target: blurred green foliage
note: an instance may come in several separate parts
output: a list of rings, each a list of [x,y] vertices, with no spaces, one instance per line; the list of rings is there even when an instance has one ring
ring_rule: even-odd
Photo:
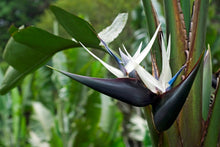
[[[91,2],[90,0],[59,0],[54,3],[53,4],[63,8],[69,12],[82,17],[88,21],[90,22],[97,32],[99,32],[106,27],[111,24],[111,23],[118,14],[124,12],[131,12],[135,7],[139,5],[140,1],[138,0],[131,1],[121,0],[113,0],[110,2],[107,0],[95,0]],[[112,47],[118,47],[116,48],[117,50],[120,45],[121,47],[122,41],[125,45],[129,45],[133,40],[133,35],[132,35],[134,31],[131,25],[126,25],[125,29],[120,35],[118,39],[114,41]],[[52,11],[46,11],[45,14],[40,17],[41,21],[36,24],[37,27],[44,29],[50,32],[53,32],[53,28],[54,16],[51,12]],[[59,30],[59,35],[68,38],[70,37],[61,26]],[[132,20],[130,14],[128,20],[127,24],[130,24]],[[130,36],[129,38],[126,36]]]
[[[13,24],[17,26],[26,25],[32,25],[38,21],[38,19],[39,15],[43,13],[46,8],[48,8],[49,4],[54,0],[21,0],[17,1],[9,0],[1,0],[0,3],[0,35],[0,50],[2,50],[11,34],[8,33],[8,28]]]
[[[111,100],[106,96],[92,90],[75,82],[71,81],[58,73],[54,73],[46,67],[43,67],[26,77],[20,86],[14,89],[8,94],[0,97],[2,108],[0,115],[0,121],[1,125],[0,132],[0,142],[2,146],[63,146],[125,146],[124,138],[129,135],[122,136],[123,127],[122,125],[123,115],[117,107],[116,102]],[[110,2],[98,0],[96,2],[86,1],[73,1],[68,0],[64,1],[57,1],[55,4],[83,17],[89,18],[92,25],[99,31],[110,25],[112,21],[119,12],[130,12],[138,3],[138,1],[130,2],[123,0]],[[99,62],[97,62],[84,51],[79,48],[77,49],[70,49],[56,54],[48,64],[60,69],[84,75],[88,75],[96,77],[106,77],[106,71]],[[57,32],[54,28],[54,17],[48,10],[46,13],[40,17],[40,21],[36,25],[51,32]],[[59,25],[59,35],[69,38],[66,32]],[[30,21],[18,23],[14,24],[16,25],[37,23],[33,19],[33,22]],[[126,33],[122,35],[121,40],[125,40],[129,44],[131,43],[126,39],[129,34]],[[133,31],[129,25],[125,32],[131,33]],[[5,69],[5,63],[1,62],[1,68]],[[4,76],[1,73],[0,83]],[[108,61],[108,55],[103,59]],[[11,20],[17,22],[16,18]],[[121,41],[119,41],[121,46]]]
[[[213,72],[217,72],[218,68],[219,70],[220,60],[220,6],[220,1],[218,0],[212,0],[210,3],[208,17],[207,31],[206,44],[210,44],[210,47],[212,51],[213,65]]]

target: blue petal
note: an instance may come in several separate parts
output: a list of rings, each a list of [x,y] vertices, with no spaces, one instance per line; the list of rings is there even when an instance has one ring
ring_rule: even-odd
[[[168,83],[170,85],[169,89],[170,88],[177,78],[181,72],[186,66],[187,65],[182,66],[181,68],[173,77]]]
[[[153,108],[154,122],[155,126],[157,129],[157,130],[161,132],[166,130],[169,129],[176,119],[180,112],[187,98],[191,88],[196,76],[200,66],[201,62],[203,58],[204,52],[203,52],[196,64],[194,66],[191,72],[187,75],[185,79],[175,87],[165,93],[162,94],[159,102],[155,104],[153,104]],[[186,67],[184,66],[179,70],[181,70]]]
[[[123,63],[110,49],[104,41],[100,38],[99,38],[102,43],[105,47],[108,52],[116,61],[117,62],[120,69],[126,76],[127,74],[127,72],[123,65]]]

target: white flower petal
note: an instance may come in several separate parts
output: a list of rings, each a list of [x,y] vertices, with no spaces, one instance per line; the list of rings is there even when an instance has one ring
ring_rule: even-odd
[[[122,45],[125,52],[129,58],[132,58],[130,54],[128,52],[124,45]]]
[[[140,64],[145,57],[146,57],[150,50],[155,40],[159,30],[160,26],[160,23],[152,38],[148,44],[139,55],[139,56],[135,58],[135,62],[138,64]],[[132,71],[132,69],[133,71],[135,67],[131,65],[133,65],[132,63],[128,63],[125,67],[125,69],[126,69],[128,73]]]
[[[146,86],[149,89],[153,92],[156,93],[157,91],[157,89],[163,92],[165,91],[163,87],[160,82],[156,79],[147,71],[141,66],[139,65],[137,65],[135,69],[142,81]]]
[[[140,64],[145,57],[146,57],[150,50],[153,45],[154,42],[156,38],[160,28],[160,23],[156,30],[152,38],[148,44],[143,50],[140,54],[135,61],[136,61],[136,63]]]
[[[137,73],[141,79],[144,84],[145,84],[147,88],[151,90],[151,91],[155,93],[157,92],[157,88],[158,89],[163,92],[165,92],[164,88],[162,87],[161,82],[156,79],[147,71],[141,66],[137,63],[136,63],[134,59],[130,56],[130,65],[136,68],[134,69]]]
[[[169,56],[171,56],[167,54],[170,53],[169,48],[166,52],[166,49],[163,37],[161,37],[162,43],[162,69],[159,80],[164,87],[165,85],[165,90],[168,85],[169,86],[169,84],[167,85],[166,83],[168,83],[168,82],[172,77],[171,69],[169,63]]]
[[[129,58],[126,54],[122,52],[120,48],[119,47],[119,51],[123,64],[125,65],[129,62]]]
[[[169,35],[168,44],[167,48],[167,52],[168,60],[170,60],[170,56],[171,46],[171,35]]]
[[[142,46],[142,42],[141,42],[138,48],[133,57],[135,59],[140,55]]]
[[[125,77],[123,73],[123,72],[116,68],[106,63],[102,60],[99,58],[89,50],[80,42],[79,42],[84,49],[91,55],[99,61],[102,65],[106,67],[106,69],[108,69],[111,73],[115,75],[116,77],[121,78]]]
[[[137,66],[138,65],[135,61],[133,57],[131,57],[131,56],[128,52],[124,45],[123,44],[123,48],[126,53],[128,58],[129,58],[129,63],[128,61],[129,65],[128,67],[127,64],[126,64],[125,68],[128,73],[132,72]],[[128,72],[126,68],[130,68],[129,67],[132,67],[133,70]]]

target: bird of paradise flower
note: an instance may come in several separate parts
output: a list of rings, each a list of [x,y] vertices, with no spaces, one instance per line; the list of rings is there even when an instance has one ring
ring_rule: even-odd
[[[119,69],[112,66],[108,64],[102,60],[94,54],[86,47],[80,42],[81,46],[91,55],[96,59],[110,72],[118,78],[112,79],[105,79],[83,76],[59,70],[49,66],[47,66],[79,82],[95,90],[112,97],[116,99],[135,106],[142,107],[149,105],[152,105],[153,109],[154,122],[155,128],[159,131],[163,131],[169,128],[173,123],[176,119],[187,97],[192,85],[195,78],[200,65],[203,54],[201,56],[190,73],[177,86],[173,87],[172,86],[177,77],[186,66],[187,65],[183,65],[177,73],[172,77],[170,65],[171,39],[170,35],[168,41],[167,50],[162,35],[161,37],[162,63],[162,68],[160,76],[154,76],[144,69],[140,64],[150,51],[155,40],[158,34],[160,28],[160,24],[156,30],[152,38],[144,49],[141,52],[142,46],[142,42],[139,46],[136,52],[133,56],[130,55],[124,46],[123,47],[124,52],[119,48],[121,59],[115,55],[107,45],[102,39],[98,37],[100,41],[110,55],[114,58],[118,65]]]

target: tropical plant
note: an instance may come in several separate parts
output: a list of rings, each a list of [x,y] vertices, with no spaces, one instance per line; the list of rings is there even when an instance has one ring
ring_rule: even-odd
[[[35,23],[38,19],[37,16],[38,16],[43,13],[46,8],[48,8],[52,0],[48,0],[44,1],[41,0],[37,1],[33,0],[33,1],[22,0],[18,2],[19,1],[12,1],[2,0],[0,3],[0,10],[1,8],[0,17],[0,34],[1,32],[0,40],[1,40],[0,44],[0,48],[3,48],[7,42],[7,41],[10,36],[7,32],[11,24],[13,24],[19,26],[24,24],[31,25]]]
[[[190,0],[181,1],[173,0],[164,1],[164,9],[166,16],[165,26],[167,31],[161,30],[159,20],[156,12],[150,0],[142,0],[147,22],[148,30],[151,39],[143,51],[141,43],[133,57],[132,57],[123,46],[125,53],[120,50],[121,59],[107,45],[114,40],[122,30],[125,24],[127,18],[127,14],[120,14],[111,25],[98,34],[93,27],[86,21],[55,6],[50,7],[59,22],[72,38],[68,40],[35,27],[20,28],[10,27],[11,37],[7,44],[3,57],[6,62],[10,65],[7,70],[0,88],[0,93],[5,94],[14,87],[28,74],[34,71],[43,65],[56,53],[66,49],[83,47],[86,51],[99,61],[96,66],[102,64],[112,73],[118,78],[105,79],[93,78],[57,70],[62,67],[65,71],[70,69],[61,66],[59,61],[53,61],[55,68],[50,67],[79,82],[100,92],[119,100],[132,105],[144,108],[153,146],[219,146],[220,118],[219,112],[220,106],[219,73],[212,79],[212,70],[211,49],[205,50],[206,25],[208,5],[208,0],[198,0],[194,1],[192,12],[192,18],[190,14],[191,8]],[[99,144],[98,140],[88,133],[85,138],[91,141],[83,144],[82,140],[86,132],[93,132],[97,131],[97,127],[100,109],[97,109],[97,104],[100,104],[100,95],[94,91],[85,96],[85,88],[76,86],[72,93],[80,89],[83,92],[75,97],[84,98],[91,103],[78,105],[74,102],[77,98],[72,101],[67,101],[75,108],[85,105],[88,115],[85,120],[79,118],[83,115],[74,115],[73,119],[75,127],[67,129],[64,120],[58,118],[60,126],[58,132],[54,126],[45,127],[45,118],[52,122],[56,122],[49,112],[36,102],[32,105],[38,120],[36,125],[42,124],[42,129],[46,135],[52,128],[52,132],[46,140],[50,140],[51,144],[70,145],[78,145],[89,146],[92,141],[94,145]],[[94,54],[86,47],[99,49],[111,55],[115,60],[119,69],[109,65]],[[59,79],[63,76],[57,76],[58,81],[56,86],[60,95],[65,95],[70,83],[69,79]],[[151,53],[152,69],[152,75],[139,65],[149,52]],[[15,140],[18,140],[18,131],[16,125],[23,126],[25,118],[18,120],[21,113],[20,109],[14,109],[14,119],[21,122],[14,124],[15,136]],[[63,105],[67,110],[71,108],[62,104],[66,101],[61,99],[57,109],[60,117],[68,119],[67,122],[71,122],[71,117],[63,117]],[[42,140],[37,134],[35,129],[35,132],[29,132],[32,137],[31,142]],[[112,138],[108,137],[106,145],[122,145],[116,141],[111,142]],[[64,59],[62,62],[66,62],[62,52],[57,55],[57,60]],[[98,68],[94,68],[89,76],[96,76]],[[76,63],[76,68],[79,62],[88,62],[85,58],[81,58]],[[83,129],[88,123],[92,124],[92,128]],[[99,132],[102,139],[105,139],[105,133]],[[19,101],[19,97],[15,97],[18,102],[20,107],[23,101]],[[212,89],[212,80],[216,81],[216,85]],[[185,70],[180,79],[181,71]],[[26,127],[20,127],[24,132]],[[73,134],[71,129],[77,130]],[[12,92],[16,95],[19,91]],[[104,127],[106,129],[111,132],[109,128]],[[172,72],[176,74],[172,77]],[[83,51],[79,53],[84,55]],[[59,132],[62,132],[61,138]],[[95,98],[89,99],[90,96]],[[8,117],[6,113],[4,117]],[[108,119],[103,116],[103,119]]]

